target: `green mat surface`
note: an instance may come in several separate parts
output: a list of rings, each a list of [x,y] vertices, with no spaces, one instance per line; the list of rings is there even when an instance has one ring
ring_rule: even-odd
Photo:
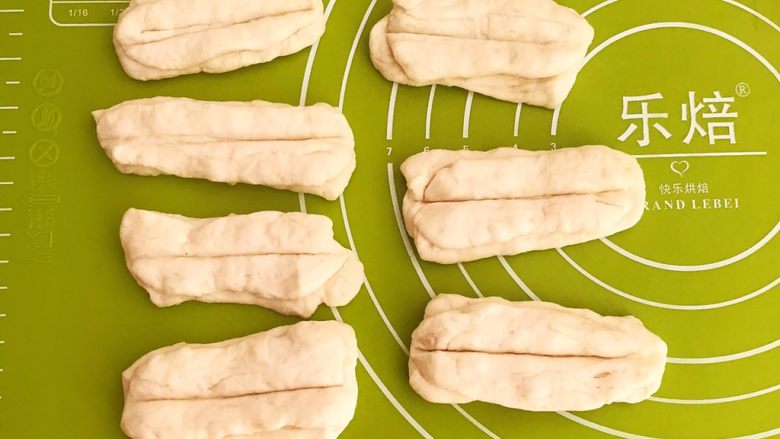
[[[252,333],[296,321],[255,306],[191,304],[157,310],[127,272],[117,234],[121,214],[130,206],[203,217],[270,209],[319,213],[333,218],[338,240],[356,249],[366,268],[367,282],[355,300],[338,312],[357,332],[362,356],[358,370],[360,397],[355,419],[342,436],[346,438],[594,438],[612,435],[629,438],[760,438],[780,434],[780,211],[778,114],[780,110],[780,2],[773,0],[570,0],[562,2],[587,16],[597,34],[577,84],[560,111],[513,105],[456,89],[392,86],[370,66],[367,32],[392,7],[388,0],[330,0],[327,32],[316,49],[223,75],[196,75],[142,84],[125,76],[115,57],[110,26],[126,2],[110,1],[0,0],[0,361],[0,439],[110,439],[123,437],[118,425],[122,406],[121,372],[144,352],[180,341],[211,342]],[[427,301],[436,292],[501,296],[514,300],[541,299],[613,315],[634,314],[669,343],[670,357],[663,385],[653,399],[636,405],[619,404],[584,413],[530,413],[479,403],[456,406],[427,404],[408,387],[405,349]],[[648,209],[638,226],[605,240],[560,249],[449,266],[420,262],[400,228],[398,206],[405,187],[397,168],[406,157],[427,147],[484,149],[515,145],[532,150],[591,144],[606,144],[638,156],[647,180]],[[157,94],[215,100],[263,99],[295,104],[325,102],[342,107],[355,132],[359,165],[342,200],[333,202],[265,188],[174,178],[123,175],[116,171],[97,143],[90,110]],[[334,319],[330,310],[322,307],[314,318]]]

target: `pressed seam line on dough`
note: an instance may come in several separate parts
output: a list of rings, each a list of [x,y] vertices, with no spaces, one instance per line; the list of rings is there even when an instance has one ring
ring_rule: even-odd
[[[465,350],[442,349],[425,349],[413,346],[411,350],[415,350],[428,353],[474,353],[490,355],[503,355],[524,356],[535,357],[558,358],[590,358],[607,360],[622,359],[634,356],[646,356],[639,353],[633,353],[621,356],[607,357],[592,355],[559,355],[545,354],[526,352],[513,352],[509,351],[499,352],[494,352],[473,350],[463,349]]]
[[[189,255],[185,254],[181,255],[140,256],[130,256],[129,259],[134,260],[151,260],[160,259],[164,260],[169,259],[219,259],[235,257],[248,258],[266,256],[342,256],[346,257],[347,253],[353,253],[348,249],[344,248],[344,252],[336,253],[275,253],[239,254],[217,255]]]
[[[329,389],[346,387],[346,384],[341,384],[337,385],[333,385],[314,387],[305,387],[289,389],[283,389],[264,392],[252,392],[244,394],[240,394],[227,396],[209,397],[183,398],[163,398],[141,399],[130,399],[134,402],[164,402],[169,401],[173,402],[182,401],[198,401],[221,400],[227,400],[247,397],[268,395],[287,392]]]
[[[189,35],[206,31],[223,29],[231,26],[247,24],[266,18],[270,18],[281,17],[286,15],[303,13],[316,10],[314,8],[306,9],[292,10],[277,14],[272,14],[256,17],[243,21],[239,21],[228,23],[216,22],[218,23],[208,22],[191,24],[181,28],[161,29],[144,29],[139,32],[140,35],[153,32],[170,32],[183,31],[180,33],[159,39],[127,44],[123,44],[127,47],[142,45],[166,41],[181,36]]]
[[[510,39],[467,37],[454,35],[450,35],[430,33],[420,33],[413,31],[404,30],[399,32],[386,30],[386,35],[411,35],[419,37],[431,37],[452,40],[492,41],[503,43],[513,43],[544,46],[557,45],[564,47],[580,47],[587,48],[583,43],[567,40],[561,41],[557,40],[547,41],[535,41]],[[443,20],[435,20],[438,21],[445,21]]]
[[[578,192],[566,193],[558,193],[546,195],[541,195],[525,197],[495,198],[461,199],[435,200],[433,201],[424,199],[420,200],[415,198],[414,201],[428,204],[451,203],[475,202],[484,201],[531,201],[544,200],[570,196],[572,197],[591,196],[606,195],[626,193],[633,193],[631,189],[628,188],[624,189],[611,189],[602,191],[594,192],[576,193]],[[610,203],[604,203],[606,204],[615,205]]]
[[[204,141],[187,141],[186,144],[197,144],[195,145],[227,142],[235,143],[250,142],[296,142],[314,140],[321,140],[325,141],[334,140],[341,140],[352,141],[350,137],[333,136],[313,137],[303,137],[299,138],[295,137],[281,138],[226,138],[206,136],[188,135],[184,135],[179,136],[175,135],[158,135],[126,137],[107,137],[99,140],[110,142],[113,141],[124,143],[131,142],[146,142],[150,140],[185,140],[192,137],[196,137],[209,139]]]
[[[124,56],[136,63],[148,69],[160,72],[172,72],[184,70],[194,67],[202,67],[212,61],[218,59],[229,56],[248,52],[257,53],[261,53],[266,52],[279,45],[290,40],[292,38],[299,34],[304,30],[309,28],[314,23],[311,23],[301,28],[300,28],[286,38],[269,47],[257,49],[244,49],[234,50],[229,52],[221,53],[215,57],[196,63],[191,66],[184,67],[162,68],[152,65],[147,64],[133,57],[126,51],[124,46],[120,44],[118,45],[117,49],[121,51]],[[209,73],[212,71],[199,70],[200,73]],[[287,55],[279,54],[272,59]],[[259,63],[255,63],[251,65],[258,64]]]

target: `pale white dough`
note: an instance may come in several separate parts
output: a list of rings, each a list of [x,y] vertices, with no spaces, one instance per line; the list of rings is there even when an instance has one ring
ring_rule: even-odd
[[[330,306],[344,306],[359,292],[363,279],[363,266],[354,254],[334,240],[331,221],[326,216],[268,211],[217,218],[199,219],[130,208],[125,214],[120,229],[120,236],[129,270],[157,306],[172,306],[188,301],[255,304],[286,314],[309,317],[322,302]]]
[[[346,188],[356,164],[354,138],[347,120],[337,108],[322,103],[306,107],[260,101],[242,102],[207,102],[182,98],[158,97],[124,102],[109,109],[94,112],[100,144],[120,172],[147,175],[169,174],[190,178],[201,178],[219,182],[253,184],[314,194],[330,200],[336,199]]]
[[[436,84],[459,87],[504,100],[553,108],[559,106],[571,90],[594,34],[593,28],[574,11],[549,0],[395,0],[392,11],[375,25],[370,34],[370,50],[372,62],[382,75],[394,82],[416,86]]]
[[[182,343],[152,351],[135,362],[122,376],[125,395],[125,404],[121,424],[123,430],[131,439],[225,439],[246,438],[281,439],[336,438],[352,419],[357,401],[357,384],[355,374],[357,347],[354,331],[346,324],[332,321],[300,323],[214,344],[190,344]]]
[[[443,294],[436,297],[427,306],[424,319],[413,333],[409,365],[410,384],[416,392],[429,401],[439,403],[466,403],[474,401],[490,402],[512,408],[534,411],[589,410],[615,402],[641,402],[659,389],[664,370],[667,348],[661,339],[649,331],[634,317],[603,317],[587,309],[572,309],[545,302],[512,302],[496,297],[473,299],[457,295]]]
[[[499,148],[487,152],[469,151],[432,150],[411,156],[400,166],[408,187],[403,203],[403,213],[407,231],[414,240],[420,257],[425,260],[442,263],[452,263],[576,244],[611,235],[631,227],[639,221],[644,210],[645,188],[643,173],[636,160],[629,155],[603,146],[585,146],[551,151],[530,151],[511,148]]]
[[[323,34],[325,27],[322,0],[269,0],[255,1],[233,0],[132,0],[120,17],[114,31],[114,42],[118,57],[126,73],[136,79],[145,80],[165,78],[200,72],[216,73],[230,71],[246,66],[270,61],[280,56],[291,54],[310,46]]]

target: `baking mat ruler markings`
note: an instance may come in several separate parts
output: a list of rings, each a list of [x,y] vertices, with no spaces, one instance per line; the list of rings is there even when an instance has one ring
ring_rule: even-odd
[[[121,12],[123,12],[130,1],[126,0],[49,0],[49,18],[52,23],[61,27],[90,27],[113,26]]]
[[[9,241],[14,238],[14,232],[9,224],[9,220],[14,211],[11,201],[16,188],[15,179],[9,171],[16,163],[15,150],[17,135],[20,130],[16,125],[17,117],[20,107],[15,95],[22,82],[20,78],[16,77],[18,69],[14,68],[24,61],[22,54],[18,51],[19,43],[24,35],[22,25],[25,11],[22,7],[0,8],[0,18],[8,25],[0,35],[4,40],[4,49],[0,51],[0,70],[1,74],[0,93],[0,244],[3,244],[3,249],[0,253],[0,266],[4,267],[0,281],[0,292],[4,297],[9,289],[8,284],[9,269],[13,269],[12,258]],[[5,301],[0,306],[0,322],[4,321],[8,315]],[[0,349],[5,348],[7,331],[3,331],[0,335]],[[0,363],[0,373],[5,373],[5,365]],[[4,389],[0,387],[0,399],[3,398]]]

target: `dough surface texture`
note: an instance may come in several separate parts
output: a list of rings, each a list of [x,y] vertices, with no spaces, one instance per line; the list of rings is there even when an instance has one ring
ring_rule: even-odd
[[[636,160],[628,154],[602,146],[584,146],[550,151],[530,151],[511,148],[500,148],[485,152],[477,151],[432,150],[411,156],[400,166],[408,184],[403,203],[403,214],[407,231],[412,238],[422,259],[443,264],[474,260],[499,255],[509,255],[576,244],[611,235],[631,227],[639,221],[645,206],[645,185],[642,171]]]
[[[93,112],[97,125],[97,136],[103,148],[120,172],[144,175],[174,175],[187,178],[199,178],[232,184],[245,183],[314,194],[330,200],[336,199],[346,187],[356,166],[354,137],[346,118],[337,108],[321,103],[306,107],[260,101],[240,102],[207,102],[184,98],[158,97],[124,102],[109,109]]]
[[[634,317],[603,317],[589,310],[567,308],[548,302],[512,302],[496,297],[473,299],[457,295],[443,294],[436,297],[426,307],[424,319],[413,333],[409,363],[409,374],[411,387],[426,400],[437,403],[464,403],[482,401],[517,409],[533,411],[591,410],[615,402],[638,403],[658,390],[663,375],[667,351],[666,344]]]
[[[135,79],[146,80],[166,78],[201,72],[216,73],[231,71],[250,65],[268,62],[278,57],[294,53],[312,45],[324,33],[325,25],[322,0],[268,0],[256,1],[234,0],[132,0],[120,17],[114,31],[114,44],[120,63],[127,74]]]
[[[436,84],[459,87],[503,100],[553,108],[560,106],[572,87],[594,35],[594,29],[576,11],[559,5],[551,0],[394,0],[391,12],[374,26],[370,35],[370,51],[373,64],[386,79],[402,84],[421,86]]]
[[[211,344],[193,344],[181,343],[155,350],[143,356],[122,374],[125,402],[121,425],[123,431],[132,439],[314,439],[336,438],[353,418],[358,391],[355,373],[357,346],[354,331],[346,324],[334,321],[311,321],[276,328],[244,337]]]
[[[252,214],[200,219],[130,208],[125,214],[120,227],[120,236],[129,271],[140,285],[148,292],[153,303],[162,307],[176,305],[186,301],[252,304],[272,309],[283,314],[309,317],[322,302],[330,306],[343,306],[350,302],[359,291],[363,281],[363,266],[354,254],[334,240],[331,219],[319,215],[265,211]]]

